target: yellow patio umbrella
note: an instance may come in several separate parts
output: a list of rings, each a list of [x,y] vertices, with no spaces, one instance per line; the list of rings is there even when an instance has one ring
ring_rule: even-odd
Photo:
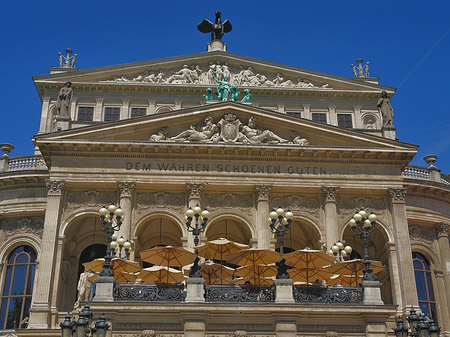
[[[141,269],[139,263],[134,261],[131,261],[119,258],[113,258],[111,261],[112,269],[114,273],[119,273],[123,272],[130,273],[138,272]],[[83,263],[84,268],[95,272],[101,272],[102,269],[105,262],[105,258],[99,258],[89,262]]]
[[[127,273],[113,272],[116,283],[122,283],[135,282],[136,278],[136,275],[133,273]],[[97,278],[99,275],[99,273],[95,273],[88,277],[88,278],[91,282],[95,283]]]
[[[309,283],[309,270],[316,269],[332,263],[335,261],[335,257],[327,255],[327,254],[320,250],[314,250],[306,248],[306,249],[299,250],[283,255],[286,260],[286,264],[292,267],[298,268],[302,268],[306,269],[306,282]]]
[[[253,276],[254,280],[254,284],[256,284],[256,265],[268,265],[280,261],[282,255],[278,252],[272,250],[266,249],[259,249],[251,248],[236,252],[227,256],[226,261],[233,264],[244,266],[251,265],[253,268],[254,272]]]
[[[335,263],[326,267],[325,269],[334,274],[347,275],[353,276],[355,279],[355,283],[358,284],[357,276],[362,276],[365,268],[364,261],[363,259],[353,259],[355,260],[350,260],[338,262]],[[380,261],[371,261],[370,267],[373,271],[373,273],[378,273],[384,270],[384,267]]]
[[[276,276],[278,271],[276,267],[273,265],[265,265],[257,264],[254,269],[252,265],[243,266],[236,269],[235,274],[237,276],[245,278],[248,278],[256,274],[257,276],[257,280],[258,280],[257,284],[260,285],[260,280],[267,277],[271,277]]]
[[[207,260],[206,262],[200,265],[200,269],[202,276],[205,280],[207,284],[211,285],[212,284],[220,284],[224,283],[226,284],[230,284],[232,275],[234,275],[235,269],[215,263],[211,260]],[[184,269],[183,272],[186,277],[189,276],[190,269]],[[226,278],[223,280],[226,282],[221,282],[222,278]]]
[[[167,283],[173,283],[180,282],[184,281],[185,277],[181,271],[173,268],[161,266],[153,266],[151,267],[142,269],[139,273],[136,274],[136,277],[142,279],[143,282],[150,283],[156,282],[157,283],[162,283],[162,279],[166,279]]]
[[[290,275],[290,279],[291,279],[295,282],[308,282],[310,278],[312,280],[316,279],[325,280],[329,280],[330,278],[333,274],[330,272],[322,268],[311,269],[301,268],[294,268],[287,270]]]
[[[194,261],[197,255],[196,254],[185,249],[180,247],[164,246],[157,246],[150,249],[145,250],[140,252],[141,260],[156,265],[160,266],[175,267],[182,267],[191,263]],[[169,283],[169,272],[167,275],[167,283]]]

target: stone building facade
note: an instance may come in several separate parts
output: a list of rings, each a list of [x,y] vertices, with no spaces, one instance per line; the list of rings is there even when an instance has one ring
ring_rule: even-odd
[[[201,243],[223,237],[258,248],[277,249],[279,244],[266,223],[270,210],[279,206],[291,209],[294,214],[293,226],[285,239],[285,247],[294,250],[306,248],[326,250],[339,240],[351,245],[358,255],[363,256],[361,239],[355,238],[348,224],[355,211],[363,209],[378,215],[377,227],[369,239],[369,256],[387,266],[378,276],[383,304],[363,303],[348,305],[336,303],[247,303],[92,302],[93,314],[105,313],[112,326],[112,336],[310,336],[392,336],[396,316],[406,314],[412,305],[432,314],[446,336],[450,336],[450,260],[449,230],[450,218],[450,179],[433,165],[435,158],[428,158],[429,168],[408,166],[418,147],[396,140],[395,127],[385,124],[377,104],[383,90],[391,98],[395,89],[378,84],[378,79],[364,77],[344,78],[215,50],[197,54],[93,69],[51,68],[51,74],[33,77],[43,104],[39,132],[34,138],[36,155],[11,158],[7,144],[3,144],[4,155],[0,159],[0,258],[2,269],[1,330],[14,336],[59,336],[59,324],[74,305],[82,262],[102,255],[106,239],[97,212],[104,204],[119,203],[126,214],[118,235],[133,240],[135,253],[158,245],[169,245],[193,249],[193,237],[184,224],[186,207],[200,205],[210,211],[209,225],[200,237]],[[211,69],[221,81],[226,77],[240,90],[251,89],[251,102],[230,101],[205,100],[203,96],[209,87],[216,88]],[[69,106],[70,118],[59,118],[57,104],[59,89],[68,81],[73,91]],[[16,309],[10,275],[15,267],[26,271],[13,276],[29,288]],[[421,272],[430,280],[425,284],[414,282]],[[22,255],[27,257],[26,264],[17,262]],[[131,258],[140,262],[139,254],[132,253]],[[416,269],[419,262],[424,264],[424,269]],[[29,315],[29,323],[21,321]]]

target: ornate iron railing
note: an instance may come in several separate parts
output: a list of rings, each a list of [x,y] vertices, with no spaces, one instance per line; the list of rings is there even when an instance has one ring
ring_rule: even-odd
[[[305,302],[312,303],[362,303],[362,287],[332,287],[300,286],[294,286],[293,291],[294,299],[296,303],[303,303]]]
[[[216,285],[208,285],[204,287],[206,288],[205,297],[206,302],[274,302],[275,298],[275,294],[274,287],[270,286],[238,286]]]
[[[184,291],[184,285],[164,284],[116,284],[114,292],[114,301],[146,301],[151,302],[162,301],[160,302],[169,301],[180,302],[184,301],[185,296]]]
[[[32,155],[30,156],[22,156],[10,158],[8,160],[8,166],[7,171],[30,170],[43,169],[47,170],[47,167],[44,160],[42,156],[38,155]]]

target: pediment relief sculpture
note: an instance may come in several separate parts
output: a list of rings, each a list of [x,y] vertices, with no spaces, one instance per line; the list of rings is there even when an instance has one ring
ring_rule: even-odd
[[[222,119],[216,124],[211,116],[206,116],[204,120],[204,124],[196,127],[192,125],[189,128],[174,136],[168,137],[168,132],[166,127],[162,128],[156,133],[150,136],[149,141],[156,142],[168,141],[179,142],[221,143],[265,144],[292,144],[302,146],[309,145],[308,140],[299,135],[297,132],[291,131],[292,139],[288,140],[283,138],[269,130],[263,130],[257,127],[255,117],[249,117],[247,125],[243,125],[236,115],[230,113],[224,115]]]
[[[100,82],[128,82],[157,83],[215,85],[214,74],[218,81],[224,81],[227,77],[231,85],[236,86],[265,87],[296,88],[322,88],[331,89],[328,84],[314,84],[311,80],[300,77],[290,79],[286,78],[279,72],[275,74],[263,74],[256,72],[251,66],[229,67],[227,63],[222,64],[217,62],[209,64],[209,67],[196,64],[189,66],[185,64],[178,70],[148,70],[133,76],[117,76],[111,79]]]

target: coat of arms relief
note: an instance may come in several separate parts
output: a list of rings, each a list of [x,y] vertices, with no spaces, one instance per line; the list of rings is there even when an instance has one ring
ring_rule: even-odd
[[[157,142],[167,141],[180,142],[220,143],[267,144],[293,144],[301,146],[309,145],[308,140],[291,130],[292,139],[290,140],[283,138],[269,130],[264,130],[257,127],[255,117],[249,117],[247,124],[245,126],[232,112],[224,115],[219,122],[214,123],[212,116],[206,116],[203,124],[196,127],[192,126],[178,134],[170,137],[166,135],[169,133],[166,127],[162,128],[150,137],[148,141]]]

